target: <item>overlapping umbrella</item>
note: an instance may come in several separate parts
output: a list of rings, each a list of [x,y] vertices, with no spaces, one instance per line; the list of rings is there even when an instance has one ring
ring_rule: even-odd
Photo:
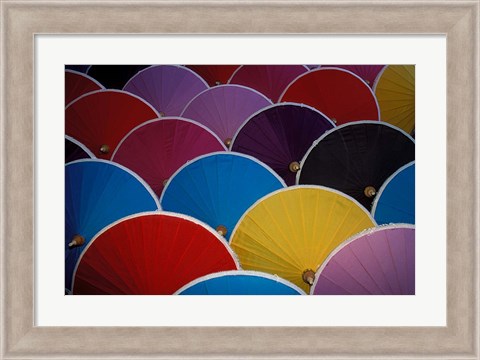
[[[415,163],[411,162],[400,168],[387,179],[379,190],[378,194],[375,198],[372,208],[372,214],[378,224],[399,223],[415,224]]]
[[[310,70],[304,65],[242,65],[234,72],[229,80],[229,84],[237,84],[246,86],[256,90],[263,94],[273,102],[278,102],[280,96],[288,85],[296,78],[302,74],[303,74]]]
[[[183,287],[175,293],[179,295],[304,295],[305,292],[293,284],[276,276],[264,273],[253,271],[227,271],[204,276],[193,281]]]
[[[65,70],[65,105],[68,105],[69,103],[82,95],[92,91],[104,89],[103,85],[91,77],[83,73],[77,71],[71,70]]]
[[[219,85],[226,84],[235,70],[240,66],[238,65],[185,65],[189,68],[195,72],[203,78],[207,82],[209,86],[214,86]]]
[[[329,257],[319,270],[317,278],[311,289],[311,293],[317,295],[415,295],[415,226],[399,224],[377,228],[358,235],[340,245]]]
[[[121,218],[134,213],[159,209],[160,206],[154,194],[138,175],[119,165],[103,160],[84,159],[67,164],[65,168],[65,288],[70,289],[74,268],[81,253],[88,244],[94,235],[104,227]]]
[[[98,294],[123,295],[163,295],[172,294],[190,281],[210,273],[238,269],[238,263],[232,251],[216,233],[197,220],[176,214],[162,212],[158,213],[144,213],[125,218],[109,226],[96,235],[82,254],[75,272],[75,279],[72,293],[88,295]]]
[[[330,67],[335,67],[347,70],[359,76],[363,80],[371,87],[373,87],[374,83],[377,78],[379,73],[384,69],[385,65],[327,65]]]
[[[239,129],[233,138],[231,149],[255,157],[269,166],[283,178],[287,185],[294,185],[297,172],[300,168],[300,162],[313,142],[326,132],[335,126],[326,116],[310,106],[294,103],[280,103],[265,108],[252,115]]]
[[[387,65],[379,75],[374,85],[374,91],[377,98],[381,114],[381,119],[400,128],[410,134],[415,127],[415,65]]]
[[[387,178],[402,166],[415,159],[415,144],[413,139],[403,131],[387,123],[372,121],[364,121],[342,125],[326,133],[315,142],[305,156],[300,165],[301,169],[297,174],[298,184],[312,184],[325,186],[337,189],[351,196],[361,203],[365,208],[369,209],[376,194]]]
[[[250,208],[241,219],[233,233],[230,244],[232,248],[239,257],[240,263],[243,269],[260,271],[275,274],[295,284],[307,292],[315,277],[315,272],[331,252],[338,245],[353,235],[367,228],[374,227],[375,222],[368,212],[353,199],[336,191],[327,188],[312,186],[299,186],[283,189],[268,195],[261,199]]]
[[[170,179],[160,200],[163,209],[189,215],[205,222],[224,236],[229,239],[235,226],[242,215],[252,204],[265,195],[286,186],[282,179],[266,166],[252,157],[230,152],[220,152],[199,157],[188,163],[178,170]]]
[[[65,164],[76,160],[83,159],[92,158],[96,158],[92,152],[84,145],[78,141],[67,135],[65,137]]]
[[[356,75],[346,70],[335,68],[322,67],[301,75],[288,86],[280,98],[281,103],[287,101],[307,104],[316,108],[327,116],[338,125],[353,121],[366,120],[379,120],[380,116],[379,109],[376,98],[370,87],[361,79]]]
[[[129,80],[123,89],[142,98],[155,107],[155,108],[161,116],[179,116],[187,104],[197,95],[201,92],[209,88],[207,84],[201,77],[191,70],[183,66],[167,65],[159,65],[149,67],[139,72]]]
[[[109,159],[114,151],[118,143],[130,130],[142,123],[160,117],[155,109],[142,99],[132,94],[117,90],[100,90],[85,94],[72,102],[65,109],[65,133],[86,145],[97,158]]]
[[[133,129],[120,143],[112,157],[112,161],[118,162],[139,174],[152,188],[156,194],[160,196],[167,181],[180,167],[189,161],[203,154],[226,150],[223,144],[217,136],[203,125],[187,119],[175,117],[167,117],[146,122]]]
[[[255,90],[239,85],[220,85],[206,90],[195,97],[185,108],[181,116],[200,122],[212,130],[228,147],[235,133],[244,121],[254,113],[263,108],[272,104],[270,100]]]

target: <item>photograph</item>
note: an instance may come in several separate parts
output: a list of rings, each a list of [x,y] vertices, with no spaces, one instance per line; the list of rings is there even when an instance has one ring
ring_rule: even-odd
[[[65,295],[415,295],[415,64],[376,65],[233,64],[67,65],[65,73]]]

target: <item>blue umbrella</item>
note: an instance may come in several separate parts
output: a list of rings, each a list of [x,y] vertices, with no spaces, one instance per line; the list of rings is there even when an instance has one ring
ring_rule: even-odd
[[[275,275],[252,271],[226,271],[212,274],[198,278],[183,287],[177,291],[176,295],[305,295],[305,292],[293,284]]]
[[[372,215],[378,224],[401,223],[415,224],[415,162],[410,162],[400,168],[387,179],[380,189],[374,201],[372,209]]]
[[[160,202],[164,210],[186,214],[196,218],[208,224],[228,239],[238,221],[247,209],[263,196],[284,187],[286,183],[271,169],[251,156],[230,152],[218,152],[198,157],[182,167],[171,177],[164,190]]]
[[[65,168],[65,288],[70,290],[74,269],[81,253],[94,235],[106,226],[123,217],[140,212],[158,210],[160,206],[153,191],[134,173],[120,165],[104,160],[83,159],[67,164]]]

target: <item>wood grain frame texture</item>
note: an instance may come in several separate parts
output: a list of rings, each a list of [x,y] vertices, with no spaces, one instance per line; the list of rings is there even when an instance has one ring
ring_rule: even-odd
[[[479,295],[478,196],[479,156],[479,1],[449,1],[299,2],[206,2],[156,1],[152,2],[62,1],[2,1],[1,28],[1,179],[1,359],[9,359],[232,358],[296,358],[479,359]],[[447,283],[448,323],[446,327],[348,328],[323,327],[285,328],[178,328],[154,327],[150,328],[106,327],[79,328],[69,327],[44,328],[33,326],[34,293],[34,65],[34,35],[41,33],[238,33],[447,34],[447,187]]]

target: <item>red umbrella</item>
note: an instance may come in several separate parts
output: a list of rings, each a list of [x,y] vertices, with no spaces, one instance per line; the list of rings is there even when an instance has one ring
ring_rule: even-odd
[[[237,84],[246,86],[256,90],[268,97],[274,103],[278,101],[280,96],[288,85],[296,78],[300,75],[310,71],[305,65],[242,65],[235,71],[229,81],[230,84]]]
[[[155,109],[142,99],[129,93],[117,90],[101,90],[88,93],[80,97],[71,103],[67,107],[65,111],[65,131],[67,135],[71,136],[81,142],[90,149],[96,157],[104,159],[109,159],[121,139],[132,129],[143,122],[160,117]]]
[[[380,120],[379,108],[374,94],[369,86],[361,79],[356,75],[349,71],[337,68],[322,68],[310,71],[300,76],[291,83],[280,98],[281,102],[289,101],[306,104],[311,106],[322,112],[338,125],[353,121],[366,120]]]
[[[238,65],[185,65],[203,78],[207,82],[209,86],[213,86],[222,84],[226,84],[235,70],[240,66]]]
[[[83,73],[77,71],[71,70],[65,70],[65,105],[67,106],[69,103],[82,95],[92,91],[99,90],[104,88],[98,81],[91,77]]]
[[[123,219],[105,228],[92,239],[81,255],[74,273],[73,294],[94,295],[163,295],[172,294],[183,286],[195,279],[215,272],[240,269],[233,252],[220,236],[201,222],[187,216],[164,212],[151,212],[138,214]]]

